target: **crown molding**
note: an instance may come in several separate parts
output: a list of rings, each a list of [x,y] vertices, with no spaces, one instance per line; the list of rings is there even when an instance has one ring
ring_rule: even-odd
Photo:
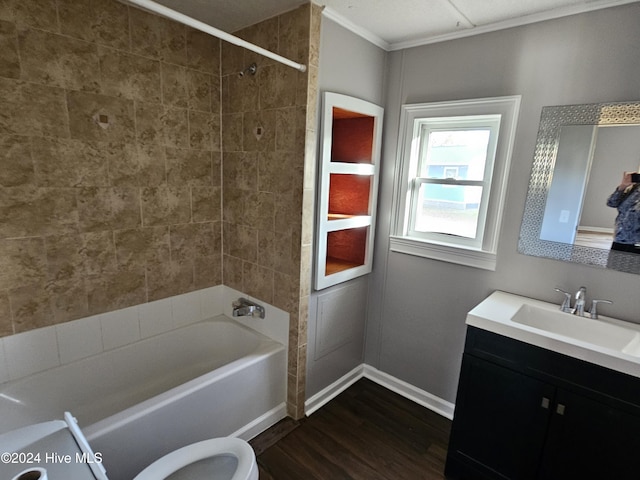
[[[327,6],[323,9],[322,15],[332,20],[341,26],[386,51],[391,51],[391,45],[383,39],[366,29],[357,25]]]
[[[323,15],[375,45],[387,51],[394,51],[453,40],[501,30],[583,13],[639,2],[640,0],[601,0],[584,4],[565,7],[481,26],[475,26],[458,30],[454,32],[401,42],[390,43],[368,30],[355,24],[329,7],[325,7]]]

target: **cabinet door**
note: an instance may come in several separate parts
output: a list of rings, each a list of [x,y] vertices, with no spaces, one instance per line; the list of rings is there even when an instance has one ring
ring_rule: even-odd
[[[463,361],[451,439],[449,447],[455,463],[469,467],[468,473],[460,475],[456,472],[454,478],[536,479],[549,417],[549,408],[553,403],[554,388],[544,383],[508,369],[465,354]]]
[[[620,480],[640,478],[640,462],[638,456],[640,449],[640,418],[591,399],[558,389],[556,402],[553,407],[548,437],[539,479],[548,480],[564,480],[574,478],[584,480],[592,480],[613,479]]]

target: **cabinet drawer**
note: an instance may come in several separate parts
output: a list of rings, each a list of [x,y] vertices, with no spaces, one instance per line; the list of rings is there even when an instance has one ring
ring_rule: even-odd
[[[587,362],[480,329],[468,326],[467,339],[465,346],[466,353],[507,367],[527,375],[583,395],[624,410],[632,414],[640,416],[640,378],[629,375]]]

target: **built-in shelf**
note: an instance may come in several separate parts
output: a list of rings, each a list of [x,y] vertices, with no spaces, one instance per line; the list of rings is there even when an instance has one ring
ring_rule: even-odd
[[[315,288],[319,290],[370,272],[374,238],[383,109],[369,102],[343,95],[325,92],[323,98],[323,112],[316,252]]]

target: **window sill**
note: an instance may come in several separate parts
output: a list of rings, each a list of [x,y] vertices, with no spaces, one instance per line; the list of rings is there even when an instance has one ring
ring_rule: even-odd
[[[496,254],[491,252],[465,248],[458,246],[428,242],[409,237],[395,236],[390,236],[390,250],[396,252],[453,263],[491,271],[495,271],[496,265]]]

